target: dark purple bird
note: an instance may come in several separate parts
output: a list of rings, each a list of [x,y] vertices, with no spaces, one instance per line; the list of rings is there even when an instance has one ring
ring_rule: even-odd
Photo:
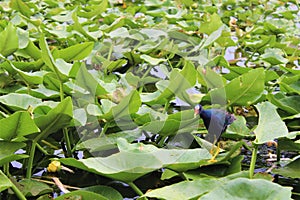
[[[203,120],[205,126],[208,131],[208,133],[205,138],[205,140],[209,141],[211,143],[216,143],[219,139],[222,133],[226,131],[227,126],[231,124],[235,119],[235,117],[231,114],[223,110],[219,109],[210,109],[204,110],[202,106],[200,104],[195,107],[195,114],[199,114],[200,116]]]

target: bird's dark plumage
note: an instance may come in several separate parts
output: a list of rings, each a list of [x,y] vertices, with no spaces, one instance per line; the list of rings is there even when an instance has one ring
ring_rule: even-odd
[[[227,126],[231,124],[235,119],[235,117],[231,114],[223,110],[219,109],[210,109],[204,110],[202,106],[198,105],[195,109],[195,113],[199,114],[200,116],[203,120],[205,126],[208,131],[208,133],[204,139],[212,143],[213,143],[217,142],[222,133],[226,131]]]

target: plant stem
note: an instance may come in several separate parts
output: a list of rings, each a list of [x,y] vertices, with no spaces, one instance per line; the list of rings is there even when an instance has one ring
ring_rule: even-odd
[[[64,128],[63,131],[63,133],[66,145],[67,155],[69,157],[73,156],[72,155],[72,149],[70,140],[69,133],[67,128]]]
[[[130,183],[127,183],[136,193],[137,194],[140,196],[144,195],[143,194],[143,192],[132,182],[128,182]]]
[[[164,143],[164,141],[165,141],[167,136],[162,136],[159,141],[158,144],[159,147],[162,147]]]
[[[46,155],[50,155],[49,154],[42,146],[37,143],[37,147],[40,151]]]
[[[258,147],[258,145],[257,144],[253,144],[253,148],[251,160],[249,172],[249,178],[252,179],[254,174],[255,165],[257,157]]]
[[[106,122],[103,128],[102,129],[99,137],[103,137],[101,136],[105,135],[106,130],[108,129],[109,123],[110,122]]]
[[[26,174],[26,178],[29,179],[30,179],[32,175],[33,159],[34,161],[35,150],[37,145],[37,141],[35,140],[33,140],[32,143],[30,151],[28,164]]]
[[[164,108],[164,109],[163,113],[167,113],[170,103],[169,101],[166,101]]]

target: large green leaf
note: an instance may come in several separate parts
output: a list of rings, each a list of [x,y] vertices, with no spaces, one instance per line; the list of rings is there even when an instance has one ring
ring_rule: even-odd
[[[231,105],[248,105],[252,104],[258,100],[261,96],[264,90],[264,81],[265,75],[263,68],[257,68],[259,69],[254,69],[234,79],[222,88],[212,90],[207,94],[212,96],[215,98],[223,99],[227,99],[228,104]],[[224,89],[225,87],[226,96],[224,96]]]
[[[68,97],[65,99],[54,108],[46,114],[46,115],[35,118],[34,120],[36,124],[40,129],[41,130],[41,134],[36,137],[40,138],[44,138],[48,136],[48,135],[61,129],[69,126],[72,118],[73,118],[73,111],[72,98]]]
[[[9,23],[4,30],[5,31],[0,32],[0,42],[1,40],[0,47],[0,54],[4,55],[2,56],[7,56],[11,54],[17,50],[19,46],[18,39],[18,34],[17,36],[16,28],[11,24],[13,23]]]
[[[128,144],[128,142],[122,138],[119,138],[117,142],[120,152],[104,158],[100,157],[77,160],[71,158],[61,159],[60,160],[64,165],[69,165],[114,179],[127,182],[131,182],[140,177],[146,174],[163,167],[169,168],[180,172],[198,168],[200,164],[205,162],[212,157],[207,150],[203,149],[178,150],[166,149],[160,149],[152,145],[145,145],[141,143],[135,144]]]
[[[56,58],[61,58],[68,62],[76,60],[81,60],[87,57],[91,52],[94,46],[94,42],[84,42],[86,43],[77,44],[64,49],[58,50],[53,52],[53,56]]]
[[[279,174],[286,177],[296,178],[300,178],[300,170],[299,172],[300,164],[300,160],[299,158],[293,161],[281,168],[272,170],[273,173]]]
[[[90,191],[101,195],[105,197],[110,200],[122,200],[124,199],[120,193],[115,189],[111,187],[102,185],[94,185],[96,186],[85,187],[87,188],[82,188],[82,190]]]
[[[0,141],[1,148],[0,149],[0,166],[2,166],[12,161],[22,159],[29,157],[28,155],[22,154],[16,154],[16,151],[25,147],[26,145],[25,143],[17,142],[12,142]],[[0,182],[1,184],[1,180]],[[1,189],[1,185],[0,187]]]
[[[186,90],[192,87],[196,83],[197,75],[197,71],[196,71],[194,66],[191,62],[187,61],[184,66],[184,68],[180,71],[176,69],[173,69],[170,75],[170,79],[167,83],[167,81],[162,81],[157,83],[157,86],[160,90],[154,93],[147,94],[143,94],[141,97],[143,102],[150,105],[159,104],[164,104],[168,101],[170,101],[172,97],[176,96],[180,98],[180,99],[189,103],[192,105],[195,103],[191,101],[191,100],[186,92]]]
[[[17,110],[24,110],[28,109],[29,106],[35,107],[42,103],[41,99],[36,98],[26,94],[11,93],[6,95],[0,96],[0,102],[6,105],[12,109],[16,111]]]
[[[20,0],[12,0],[10,5],[13,9],[18,11],[27,17],[29,17],[33,15],[33,13],[28,5],[24,1]]]
[[[113,179],[122,181],[127,182],[131,182],[144,175],[151,172],[161,168],[163,164],[150,152],[145,152],[144,153],[142,149],[140,152],[121,152],[104,158],[100,157],[78,160],[71,158],[59,159],[63,164],[68,165],[82,169],[86,171],[93,172],[93,173],[102,175]]]
[[[81,190],[77,190],[69,193],[64,194],[56,198],[58,200],[64,200],[68,199],[73,200],[74,198],[74,200],[78,199],[83,200],[109,200],[109,199],[99,194],[95,193],[91,191]]]
[[[13,186],[13,184],[10,180],[2,171],[1,169],[0,171],[0,192],[2,192],[2,191],[7,189]]]
[[[256,105],[256,106],[259,112],[259,120],[258,125],[254,131],[256,138],[255,142],[259,144],[265,143],[266,142],[271,141],[280,137],[283,137],[288,135],[288,130],[285,124],[281,119],[277,112],[276,111],[276,106],[275,106],[269,102],[265,102],[261,103]]]
[[[91,103],[94,103],[94,98],[95,96],[99,96],[104,95],[108,93],[105,88],[102,87],[89,72],[86,67],[84,63],[83,62],[77,73],[75,80],[75,84],[79,86],[85,90],[89,92],[89,95],[93,100]],[[78,98],[77,97],[75,92],[74,98]]]
[[[135,113],[138,111],[141,104],[140,96],[138,92],[135,90],[133,90],[133,91],[122,99],[120,103],[115,106],[114,106],[106,113],[100,116],[100,117],[109,121],[113,120],[117,120],[126,117],[128,118],[131,114]]]
[[[283,92],[279,92],[275,94],[268,94],[267,97],[270,102],[275,105],[279,108],[292,114],[296,114],[300,113],[300,96],[298,95],[286,96]]]
[[[53,189],[45,183],[36,180],[24,179],[19,182],[19,183],[22,189],[21,190],[23,194],[27,197],[34,197],[45,194],[53,192]]]
[[[171,135],[175,135],[179,133],[190,132],[197,129],[198,125],[198,118],[194,118],[194,111],[190,110],[185,110],[187,111],[182,111],[177,113],[168,115],[167,119],[155,120],[152,121],[144,124],[142,128],[143,130],[147,131],[165,136]]]
[[[23,111],[25,112],[19,111],[6,118],[0,120],[0,124],[1,128],[0,133],[0,138],[6,140],[11,140],[16,139],[14,140],[22,139],[24,136],[39,132],[39,129],[35,124],[29,113],[30,112]]]
[[[226,184],[219,184],[219,186],[214,188],[213,190],[206,194],[200,198],[204,200],[219,199],[227,200],[238,199],[249,199],[268,200],[272,200],[291,199],[291,189],[293,188],[287,187],[283,187],[278,184],[262,179],[254,179],[239,178],[228,181]]]
[[[203,178],[203,179],[192,181],[185,181],[174,184],[157,189],[146,192],[143,196],[145,197],[162,199],[167,200],[181,200],[196,199],[202,195],[210,191],[214,188],[218,187],[221,183],[219,180],[210,178]]]

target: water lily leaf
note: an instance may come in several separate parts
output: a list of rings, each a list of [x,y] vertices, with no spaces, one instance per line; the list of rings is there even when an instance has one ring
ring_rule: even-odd
[[[44,75],[48,72],[43,71],[29,72],[25,72],[21,70],[20,70],[13,65],[13,63],[9,62],[10,65],[19,75],[28,85],[35,84],[41,84],[43,81],[43,75]]]
[[[1,169],[0,171],[0,192],[1,192],[13,186],[13,184],[10,180],[2,171]]]
[[[79,21],[79,19],[77,13],[77,9],[75,9],[75,10],[72,14],[72,18],[74,22],[74,26],[73,28],[81,34],[87,38],[92,41],[97,41],[95,40],[97,39],[92,36],[84,29]]]
[[[168,115],[168,118],[164,120],[155,120],[147,123],[141,128],[146,131],[147,131],[164,136],[175,135],[180,133],[189,132],[190,132],[197,129],[198,125],[198,119],[194,117],[194,111],[190,110],[186,110],[188,111],[183,111],[173,114]]]
[[[96,185],[94,186],[93,186],[82,188],[82,190],[90,191],[101,195],[107,198],[107,199],[114,200],[122,200],[124,199],[120,193],[115,189],[114,188],[102,185]]]
[[[12,24],[13,23],[9,23],[6,27],[1,33],[0,31],[0,42],[1,40],[0,47],[0,54],[4,55],[2,56],[7,56],[11,54],[17,50],[19,46],[18,39],[18,37],[16,29]]]
[[[12,0],[10,5],[13,9],[18,11],[24,15],[24,16],[29,17],[33,15],[33,13],[30,8],[24,1],[20,0]]]
[[[59,159],[63,164],[68,165],[82,169],[87,171],[105,176],[113,179],[122,181],[127,182],[131,182],[144,175],[148,173],[156,170],[161,168],[162,164],[152,153],[146,152],[144,153],[142,149],[139,153],[127,152],[120,152],[112,155],[108,157],[100,157],[78,160],[71,158]]]
[[[213,32],[209,35],[201,46],[201,48],[204,48],[210,45],[218,39],[220,38],[224,28],[224,26],[221,26],[220,28]]]
[[[272,172],[278,174],[282,175],[286,177],[296,178],[300,178],[300,170],[299,172],[300,166],[300,160],[299,158],[293,161],[281,168],[272,170]]]
[[[261,58],[266,61],[270,63],[271,65],[286,64],[288,61],[288,59],[287,59],[282,56],[283,54],[282,50],[275,48],[271,49],[273,48],[270,48],[266,49],[264,54],[261,55]]]
[[[196,199],[202,195],[219,186],[220,182],[219,180],[210,178],[203,178],[203,179],[192,181],[185,181],[177,183],[157,189],[151,190],[145,193],[142,197],[156,198],[161,199],[168,200],[170,199],[175,200],[192,199]]]
[[[184,172],[190,170],[199,168],[199,167],[202,163],[206,163],[206,161],[212,157],[210,153],[206,149],[202,149],[198,148],[199,149],[178,149],[166,150],[162,149],[158,152],[157,153],[157,157],[164,163],[164,167],[172,170],[178,172]]]
[[[247,136],[251,136],[251,131],[246,125],[246,119],[244,117],[240,116],[235,116],[236,120],[227,128],[226,132],[222,134],[222,138],[223,137],[234,139],[240,139]]]
[[[150,56],[144,54],[139,57],[152,65],[154,65],[154,66],[159,64],[159,63],[167,61],[165,60],[167,59],[158,58],[154,58]]]
[[[207,94],[212,96],[215,98],[222,99],[226,98],[228,102],[229,105],[249,105],[253,103],[258,100],[261,96],[264,90],[264,80],[265,76],[264,69],[262,68],[257,68],[259,69],[254,69],[234,79],[226,85],[225,86],[224,88],[219,88],[214,90],[212,90]],[[226,95],[227,96],[224,96],[224,89],[225,87]]]
[[[26,145],[25,143],[17,142],[12,142],[0,141],[1,148],[0,149],[0,166],[2,166],[5,164],[9,163],[9,162],[17,160],[22,159],[29,157],[28,155],[22,154],[16,154],[15,152],[20,149],[24,148]],[[2,182],[0,180],[0,187],[1,189],[1,184]]]
[[[56,198],[58,200],[67,200],[65,199],[76,200],[78,199],[83,200],[92,200],[90,199],[99,200],[110,200],[104,196],[101,195],[94,192],[82,190],[77,190],[69,193],[64,194]]]
[[[44,138],[48,136],[50,134],[62,128],[68,127],[70,124],[71,120],[73,117],[73,109],[72,100],[69,96],[62,101],[54,108],[45,115],[33,119],[42,132],[41,134],[36,137],[40,138]]]
[[[108,0],[102,0],[101,3],[100,3],[96,5],[89,6],[85,9],[89,9],[89,11],[87,12],[78,12],[78,16],[90,19],[98,15],[99,15],[105,11],[106,11],[108,4]]]
[[[106,113],[98,117],[100,117],[100,118],[108,120],[108,121],[120,119],[126,117],[130,117],[130,115],[137,112],[138,111],[141,104],[140,96],[138,92],[135,90],[133,90],[133,91],[122,99],[120,103],[115,106],[114,106]]]
[[[107,157],[100,157],[77,160],[71,158],[61,159],[59,160],[64,164],[69,165],[111,178],[127,182],[131,182],[140,177],[148,173],[163,167],[169,168],[180,171],[198,168],[201,162],[212,157],[206,149],[174,150],[160,149],[152,145],[146,145],[141,143],[133,144],[129,144],[124,138],[118,138],[117,143],[120,152]]]
[[[171,101],[169,100],[175,95],[182,100],[189,103],[190,105],[194,105],[195,104],[190,98],[186,91],[188,89],[195,85],[197,77],[197,72],[195,69],[194,65],[190,62],[187,61],[184,66],[184,68],[180,71],[176,69],[173,69],[170,75],[170,80],[168,81],[163,80],[163,81],[158,82],[157,86],[160,90],[149,94],[145,94],[141,96],[143,102],[149,105],[162,104],[163,104],[167,101]]]
[[[238,199],[258,199],[271,200],[278,199],[276,200],[285,199],[291,199],[291,189],[293,188],[287,187],[283,187],[279,185],[269,181],[262,179],[254,179],[238,178],[230,181],[224,184],[220,184],[211,191],[200,197],[204,200],[219,199],[227,200]],[[256,191],[254,192],[248,192],[250,191]]]
[[[0,96],[0,102],[6,105],[15,111],[20,110],[25,110],[30,106],[35,107],[41,103],[42,102],[41,99],[36,98],[31,96],[27,94],[23,94],[11,93],[6,95]]]
[[[254,131],[256,138],[255,142],[258,144],[262,144],[266,142],[271,141],[280,137],[283,137],[288,135],[288,130],[285,124],[281,119],[277,112],[276,111],[276,106],[275,106],[269,102],[265,102],[261,103],[256,105],[256,106],[259,112],[259,120],[258,125]]]
[[[56,91],[45,88],[41,85],[39,88],[33,89],[31,89],[28,93],[28,88],[26,87],[21,88],[16,91],[16,92],[24,94],[29,94],[34,97],[41,99],[55,99],[59,98],[60,95],[58,91]]]
[[[223,24],[220,17],[217,13],[213,13],[212,15],[208,16],[206,21],[202,23],[201,24],[199,30],[199,32],[201,32],[205,33],[209,35],[213,32],[219,29]]]
[[[84,42],[86,43],[82,43],[74,45],[64,49],[58,50],[53,52],[53,56],[56,58],[61,58],[67,62],[73,61],[76,60],[81,60],[87,57],[91,52],[94,46],[94,42]]]
[[[94,96],[99,96],[103,95],[108,94],[108,93],[105,88],[102,87],[89,72],[86,67],[84,63],[83,62],[77,73],[76,77],[75,81],[76,80],[75,84],[79,86],[89,92],[89,97],[90,95],[93,100],[94,98]],[[76,97],[76,93],[75,96],[73,97]],[[90,103],[94,103],[94,100],[93,102]]]
[[[19,182],[21,189],[22,187],[22,192],[25,196],[30,197],[32,197],[49,193],[53,192],[53,189],[49,186],[46,184],[35,180],[25,179]]]
[[[6,140],[12,140],[13,138],[20,139],[24,136],[39,132],[39,129],[35,124],[29,113],[30,112],[23,111],[19,111],[6,118],[0,120],[1,131],[0,132],[0,138]]]
[[[300,96],[298,95],[287,96],[283,93],[281,92],[279,92],[275,94],[268,94],[267,97],[270,102],[275,105],[279,108],[289,113],[294,114],[298,114],[300,111]]]
[[[93,138],[86,140],[82,142],[78,145],[76,147],[77,151],[78,150],[88,149],[90,153],[91,152],[101,151],[116,148],[117,146],[117,144],[118,138],[122,138],[127,140],[128,142],[132,142],[142,136],[142,133],[140,129],[136,130],[132,130],[124,131],[116,133],[111,133],[106,135],[102,137]]]

